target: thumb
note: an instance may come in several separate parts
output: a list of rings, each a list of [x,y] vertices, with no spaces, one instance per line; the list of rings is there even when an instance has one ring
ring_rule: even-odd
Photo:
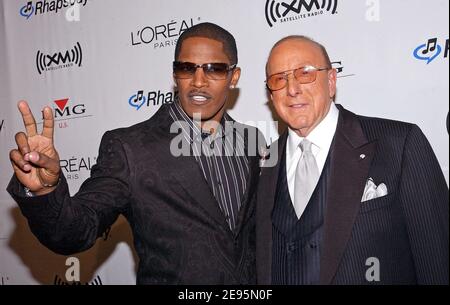
[[[50,158],[44,154],[37,152],[32,152],[27,155],[26,155],[25,159],[34,165],[40,168],[44,169],[48,177],[44,177],[51,179],[55,177],[59,177],[60,171],[60,167],[59,160],[51,158]]]

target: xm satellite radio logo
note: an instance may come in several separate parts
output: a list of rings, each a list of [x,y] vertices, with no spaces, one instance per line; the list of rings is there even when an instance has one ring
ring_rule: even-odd
[[[172,21],[168,23],[150,26],[146,26],[138,30],[131,33],[131,46],[148,45],[152,45],[153,49],[159,49],[176,45],[179,36],[185,31],[195,25],[194,18],[192,18],[179,21]],[[200,16],[197,21],[201,20]]]
[[[431,63],[441,56],[444,58],[448,58],[449,48],[449,39],[445,40],[445,44],[440,44],[438,38],[431,38],[424,44],[419,45],[414,51],[413,55],[417,60],[426,61],[427,65]]]
[[[20,7],[19,12],[20,15],[28,20],[33,16],[42,15],[52,12],[56,14],[61,12],[62,10],[71,8],[76,5],[85,7],[88,1],[89,0],[57,0],[49,1],[46,0],[42,1],[28,1],[26,5]]]
[[[266,0],[265,11],[267,21],[270,27],[273,27],[275,23],[279,22],[282,23],[291,21],[307,19],[308,18],[322,15],[328,12],[332,14],[337,14],[338,0],[290,0],[286,1],[274,0]]]
[[[71,49],[64,52],[59,52],[51,54],[45,54],[40,51],[37,52],[36,59],[36,64],[37,70],[40,75],[45,72],[59,70],[59,69],[68,68],[75,66],[81,67],[83,59],[83,54],[81,46],[78,41],[75,46]]]
[[[129,98],[128,103],[131,107],[135,108],[137,111],[144,107],[161,106],[159,105],[172,104],[178,97],[178,92],[162,92],[161,90],[148,92],[148,94],[144,94],[144,90],[140,90],[135,94],[134,94]]]

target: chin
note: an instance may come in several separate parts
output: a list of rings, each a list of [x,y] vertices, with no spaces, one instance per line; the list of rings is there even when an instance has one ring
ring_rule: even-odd
[[[297,121],[293,121],[289,123],[288,122],[288,126],[293,130],[299,130],[308,128],[311,126],[308,123],[302,120],[295,120]]]

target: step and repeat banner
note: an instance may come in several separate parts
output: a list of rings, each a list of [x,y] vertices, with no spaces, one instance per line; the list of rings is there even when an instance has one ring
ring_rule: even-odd
[[[271,46],[282,37],[293,34],[307,35],[325,45],[339,74],[337,102],[359,114],[412,122],[420,126],[433,146],[448,181],[449,169],[449,142],[448,127],[449,97],[449,0],[160,0],[0,0],[0,285],[21,284],[50,284],[63,285],[73,281],[83,284],[134,284],[138,260],[134,252],[131,230],[123,217],[88,251],[68,257],[57,255],[46,249],[33,235],[15,203],[5,190],[12,174],[9,152],[14,146],[14,134],[24,129],[16,102],[26,99],[42,127],[42,108],[47,105],[54,109],[56,122],[55,141],[60,154],[62,168],[68,180],[72,194],[76,193],[83,181],[89,177],[91,167],[95,164],[101,137],[105,131],[132,125],[150,118],[162,104],[172,102],[174,98],[171,70],[175,45],[180,34],[191,26],[203,22],[216,22],[235,35],[238,45],[242,78],[230,104],[230,113],[235,119],[260,127],[269,142],[276,140],[279,134],[265,87],[265,63]]]

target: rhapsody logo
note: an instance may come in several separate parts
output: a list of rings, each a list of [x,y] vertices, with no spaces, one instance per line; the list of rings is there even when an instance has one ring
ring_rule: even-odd
[[[37,52],[36,59],[36,64],[38,72],[41,75],[43,72],[59,70],[59,69],[68,68],[75,66],[81,67],[83,58],[83,54],[81,46],[78,41],[77,44],[70,50],[68,50],[64,53],[60,52],[52,54],[44,54],[40,51]]]
[[[26,5],[21,8],[19,12],[21,16],[25,17],[28,20],[35,12],[35,7],[33,5],[32,1],[29,1]]]
[[[291,0],[287,1],[273,0],[267,0],[265,8],[266,19],[270,27],[272,27],[279,21],[282,23],[291,21],[304,19],[316,16],[322,15],[326,12],[331,12],[332,15],[337,14],[337,10],[338,0]]]
[[[135,108],[138,112],[142,107],[147,106],[145,107],[158,106],[168,104],[172,104],[178,97],[178,92],[168,92],[164,93],[159,90],[157,91],[151,91],[145,96],[143,90],[139,90],[137,93],[133,95],[129,98],[128,103],[131,107]]]
[[[41,15],[52,12],[56,14],[62,10],[71,8],[75,6],[86,6],[88,0],[57,0],[49,1],[45,0],[43,1],[37,1],[33,5],[33,1],[28,1],[27,4],[20,8],[19,13],[20,15],[28,20],[34,15]]]
[[[152,44],[154,49],[158,49],[176,45],[179,36],[185,31],[190,28],[194,26],[194,19],[193,18],[189,19],[180,21],[171,21],[170,23],[153,26],[147,26],[143,28],[131,33],[131,46],[137,46],[143,44],[147,45]],[[196,20],[200,21],[201,17]]]
[[[419,60],[426,61],[428,65],[441,55],[444,51],[443,58],[448,58],[449,46],[449,39],[447,39],[445,43],[445,47],[441,46],[438,42],[438,38],[433,38],[428,40],[428,42],[419,46],[415,49],[413,54],[415,58]]]

